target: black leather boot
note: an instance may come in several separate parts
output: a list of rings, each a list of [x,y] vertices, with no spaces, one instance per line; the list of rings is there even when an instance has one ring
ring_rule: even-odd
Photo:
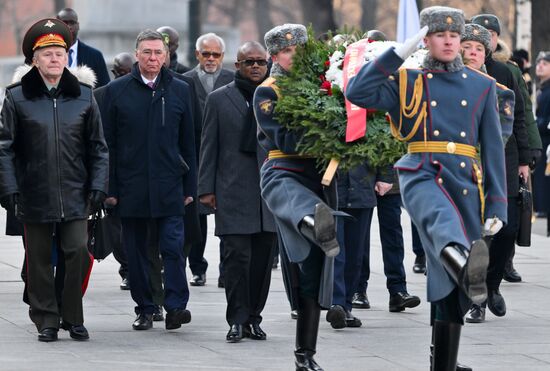
[[[435,320],[433,328],[433,355],[431,369],[433,371],[453,371],[457,370],[457,360],[461,329],[462,325],[455,323]]]
[[[296,329],[296,342],[295,359],[296,371],[324,371],[315,361],[313,357],[316,352],[316,346],[320,315],[320,309],[319,305],[315,299],[304,297],[299,297],[299,312]]]
[[[487,299],[487,288],[486,283],[487,269],[489,262],[489,253],[487,245],[484,240],[480,239],[473,242],[469,252],[460,246],[456,245],[450,245],[445,247],[441,253],[442,262],[446,270],[452,278],[466,294],[474,304],[480,304]]]
[[[328,257],[333,257],[339,254],[340,248],[336,238],[336,224],[335,219],[332,213],[332,209],[323,203],[318,203],[315,207],[315,212],[313,216],[308,215],[303,218],[300,224],[300,232],[311,242],[319,246]]]
[[[430,348],[430,370],[433,370],[433,361],[434,341],[434,335],[433,326],[432,329],[432,338]],[[456,371],[472,371],[472,368],[468,366],[464,365],[461,364],[457,362],[456,367]]]

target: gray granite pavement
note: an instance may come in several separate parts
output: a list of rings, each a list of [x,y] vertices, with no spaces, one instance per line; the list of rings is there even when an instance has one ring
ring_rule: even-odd
[[[20,300],[23,287],[19,277],[23,251],[20,237],[0,236],[0,370],[162,370],[166,369],[193,370],[293,370],[294,323],[291,319],[279,269],[273,271],[272,286],[264,314],[263,328],[268,334],[268,341],[245,340],[237,344],[226,344],[225,297],[223,289],[217,288],[218,239],[213,236],[213,221],[211,219],[207,255],[210,264],[206,287],[191,287],[190,309],[193,317],[191,323],[176,331],[165,331],[163,323],[156,322],[153,330],[138,332],[132,330],[133,304],[129,292],[119,290],[118,265],[112,257],[95,264],[87,294],[84,299],[85,322],[92,339],[84,343],[72,341],[66,332],[60,331],[60,341],[53,343],[41,343],[36,340],[36,331],[27,314],[27,306]],[[322,314],[316,360],[328,371],[375,370],[428,370],[428,350],[430,338],[429,307],[425,300],[425,280],[423,275],[413,274],[411,268],[414,257],[410,245],[410,230],[408,218],[404,215],[406,250],[405,260],[409,292],[420,296],[423,300],[420,306],[402,313],[390,313],[381,256],[377,222],[372,222],[371,275],[368,294],[372,309],[353,311],[363,322],[363,327],[355,329],[332,330]],[[488,312],[485,324],[468,324],[464,326],[459,360],[477,370],[550,370],[550,239],[544,236],[546,220],[536,220],[531,248],[517,248],[515,266],[524,278],[520,284],[503,283],[501,290],[507,302],[508,314],[499,319]],[[5,213],[0,214],[0,226],[4,225]]]

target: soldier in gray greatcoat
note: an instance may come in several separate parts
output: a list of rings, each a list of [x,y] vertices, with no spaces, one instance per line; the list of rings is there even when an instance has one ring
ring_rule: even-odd
[[[336,189],[324,189],[321,183],[322,174],[316,164],[316,159],[298,154],[295,146],[300,134],[289,130],[276,120],[274,110],[278,97],[278,89],[275,83],[277,78],[286,74],[292,64],[292,58],[298,45],[304,44],[308,39],[304,25],[286,24],[274,28],[266,33],[264,38],[269,53],[273,61],[270,77],[256,90],[254,98],[254,111],[259,126],[258,139],[262,147],[268,151],[268,159],[263,165],[261,171],[261,184],[262,196],[273,214],[282,246],[281,250],[282,264],[287,289],[293,308],[298,308],[296,339],[295,362],[297,370],[322,370],[312,357],[315,353],[321,306],[329,308],[332,298],[332,280],[333,258],[340,250],[336,237],[335,217],[338,213],[327,205],[329,194]]]
[[[507,220],[507,203],[505,185],[504,151],[497,108],[495,80],[463,65],[460,55],[460,36],[464,29],[464,16],[461,10],[445,7],[429,7],[421,12],[421,31],[403,44],[388,50],[375,60],[364,66],[348,85],[346,95],[351,102],[362,107],[382,109],[389,112],[399,139],[409,142],[408,153],[396,163],[403,203],[418,229],[428,260],[427,281],[428,301],[432,302],[433,343],[432,370],[456,371],[462,321],[470,302],[480,303],[487,298],[486,276],[489,258],[487,246],[480,236],[495,234]],[[422,38],[429,50],[421,69],[398,69],[407,57],[412,54]],[[482,149],[478,154],[477,145]]]

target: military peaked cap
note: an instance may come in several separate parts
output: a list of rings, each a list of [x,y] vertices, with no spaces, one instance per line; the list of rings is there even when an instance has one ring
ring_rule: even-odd
[[[27,60],[31,60],[33,56],[34,51],[38,49],[50,46],[57,46],[65,48],[67,50],[72,44],[72,37],[69,29],[63,21],[53,18],[47,18],[39,21],[32,25],[26,33],[23,40],[22,49],[23,53]]]
[[[423,9],[420,13],[420,23],[421,27],[428,26],[428,34],[447,31],[456,32],[462,34],[464,30],[465,20],[463,11],[459,9],[441,6],[434,6]]]
[[[287,47],[295,45],[301,45],[306,43],[308,38],[305,26],[298,24],[285,24],[274,27],[265,34],[264,39],[267,50],[269,54],[274,55]]]

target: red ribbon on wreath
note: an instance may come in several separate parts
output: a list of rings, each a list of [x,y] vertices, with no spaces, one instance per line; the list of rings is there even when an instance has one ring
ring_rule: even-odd
[[[367,110],[357,106],[345,99],[346,110],[347,114],[346,139],[346,142],[352,142],[362,138],[365,136],[367,128]],[[363,64],[363,60],[362,60],[366,46],[371,42],[367,39],[363,39],[348,46],[345,54],[343,68],[343,75],[344,93],[346,90],[348,81],[358,73]]]

